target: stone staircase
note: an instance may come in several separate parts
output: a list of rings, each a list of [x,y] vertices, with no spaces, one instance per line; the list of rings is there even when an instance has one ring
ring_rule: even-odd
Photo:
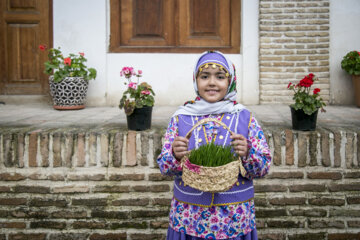
[[[154,108],[153,129],[141,132],[127,131],[124,116],[117,108],[89,108],[74,112],[59,112],[43,106],[36,107],[0,105],[0,239],[8,240],[23,239],[87,239],[95,240],[104,239],[165,239],[168,222],[168,213],[173,188],[172,179],[161,175],[156,163],[156,158],[160,152],[163,134],[174,107]],[[273,155],[273,162],[269,175],[262,179],[255,180],[255,198],[257,225],[260,239],[292,240],[301,239],[333,240],[338,239],[360,239],[360,140],[360,110],[353,107],[329,107],[327,113],[320,116],[316,131],[310,132],[293,131],[290,126],[288,106],[261,105],[248,107],[261,123]]]

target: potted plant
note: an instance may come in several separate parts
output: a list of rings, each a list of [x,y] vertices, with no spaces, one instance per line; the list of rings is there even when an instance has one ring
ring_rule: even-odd
[[[341,68],[351,75],[352,77],[353,84],[355,93],[355,101],[357,106],[360,107],[360,52],[358,51],[350,51],[344,56],[342,61],[341,62]]]
[[[53,108],[60,110],[69,110],[82,109],[86,106],[84,104],[86,97],[88,86],[88,81],[96,78],[97,72],[94,68],[89,68],[84,64],[87,60],[82,52],[77,55],[71,53],[65,58],[59,48],[50,48],[48,51],[48,61],[45,62],[45,73],[49,75],[50,93],[53,99]],[[39,48],[42,52],[47,49],[45,45],[40,45]]]
[[[324,106],[327,106],[319,94],[321,89],[315,88],[311,93],[311,87],[315,81],[319,80],[314,74],[310,73],[303,78],[298,84],[294,84],[290,82],[288,85],[288,89],[292,90],[294,93],[293,99],[295,103],[290,105],[291,110],[292,122],[292,129],[297,130],[310,131],[315,130],[317,118],[318,110],[320,108],[322,112],[325,112]]]
[[[154,98],[155,94],[152,88],[148,83],[144,82],[139,83],[139,78],[142,77],[142,70],[135,71],[133,67],[123,67],[120,73],[120,77],[125,77],[126,81],[124,84],[127,85],[127,89],[120,100],[119,108],[121,109],[124,108],[125,113],[127,116],[127,124],[129,130],[134,130],[138,131],[145,130],[151,128],[151,121],[152,109],[154,105]],[[136,82],[132,81],[132,77],[136,77]]]

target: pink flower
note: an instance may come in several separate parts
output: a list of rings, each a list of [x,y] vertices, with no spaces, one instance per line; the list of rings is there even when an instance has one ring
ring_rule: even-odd
[[[136,89],[137,85],[136,87],[136,83],[132,82],[131,81],[128,85],[129,88]]]
[[[84,57],[84,53],[83,52],[79,52],[80,55]]]
[[[149,95],[150,93],[150,91],[148,90],[145,90],[141,91],[141,94],[145,95]]]
[[[123,67],[121,72],[126,76],[124,77],[130,78],[129,74],[130,75],[134,75],[132,74],[133,72],[133,68],[131,67]]]
[[[141,75],[142,74],[142,70],[138,70],[138,74]]]
[[[120,72],[120,76],[122,77],[123,76],[123,72],[121,70]]]

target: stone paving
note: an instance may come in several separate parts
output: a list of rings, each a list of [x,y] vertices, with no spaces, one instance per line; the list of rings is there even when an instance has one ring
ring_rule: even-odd
[[[68,127],[83,127],[87,128],[96,127],[109,126],[126,127],[126,116],[123,111],[116,107],[87,107],[81,110],[61,111],[53,109],[50,105],[42,103],[36,104],[0,104],[0,127],[23,127],[28,126],[41,128]],[[326,106],[327,113],[323,113],[319,112],[317,126],[326,127],[333,127],[360,128],[360,108],[353,106]],[[252,111],[260,123],[265,126],[279,126],[291,128],[291,116],[289,106],[285,105],[251,105],[246,107]],[[171,116],[177,108],[176,106],[155,106],[153,110],[152,123],[153,127],[165,128],[167,125]]]

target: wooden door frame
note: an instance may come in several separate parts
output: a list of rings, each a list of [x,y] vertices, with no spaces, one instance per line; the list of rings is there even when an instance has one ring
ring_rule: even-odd
[[[0,61],[0,95],[33,95],[35,94],[19,93],[9,93],[6,89],[7,77],[6,73],[7,71],[7,59],[5,55],[7,51],[5,48],[6,41],[4,32],[0,38],[0,45],[1,43],[0,52],[1,56]],[[45,0],[48,4],[48,18],[46,19],[48,23],[48,28],[46,29],[47,33],[46,33],[48,41],[46,44],[49,48],[53,47],[53,0]],[[43,59],[40,59],[39,66],[39,81],[41,89],[39,94],[34,95],[47,95],[49,91],[49,87],[47,79],[48,79],[47,75],[44,72],[45,69]],[[5,7],[8,2],[1,0],[0,4],[1,14],[3,16],[4,12]],[[4,22],[4,17],[2,17],[0,20]],[[37,45],[35,50],[39,50]],[[6,26],[6,24],[1,24],[2,26]],[[5,29],[2,27],[1,31]],[[47,56],[47,53],[44,54]]]

